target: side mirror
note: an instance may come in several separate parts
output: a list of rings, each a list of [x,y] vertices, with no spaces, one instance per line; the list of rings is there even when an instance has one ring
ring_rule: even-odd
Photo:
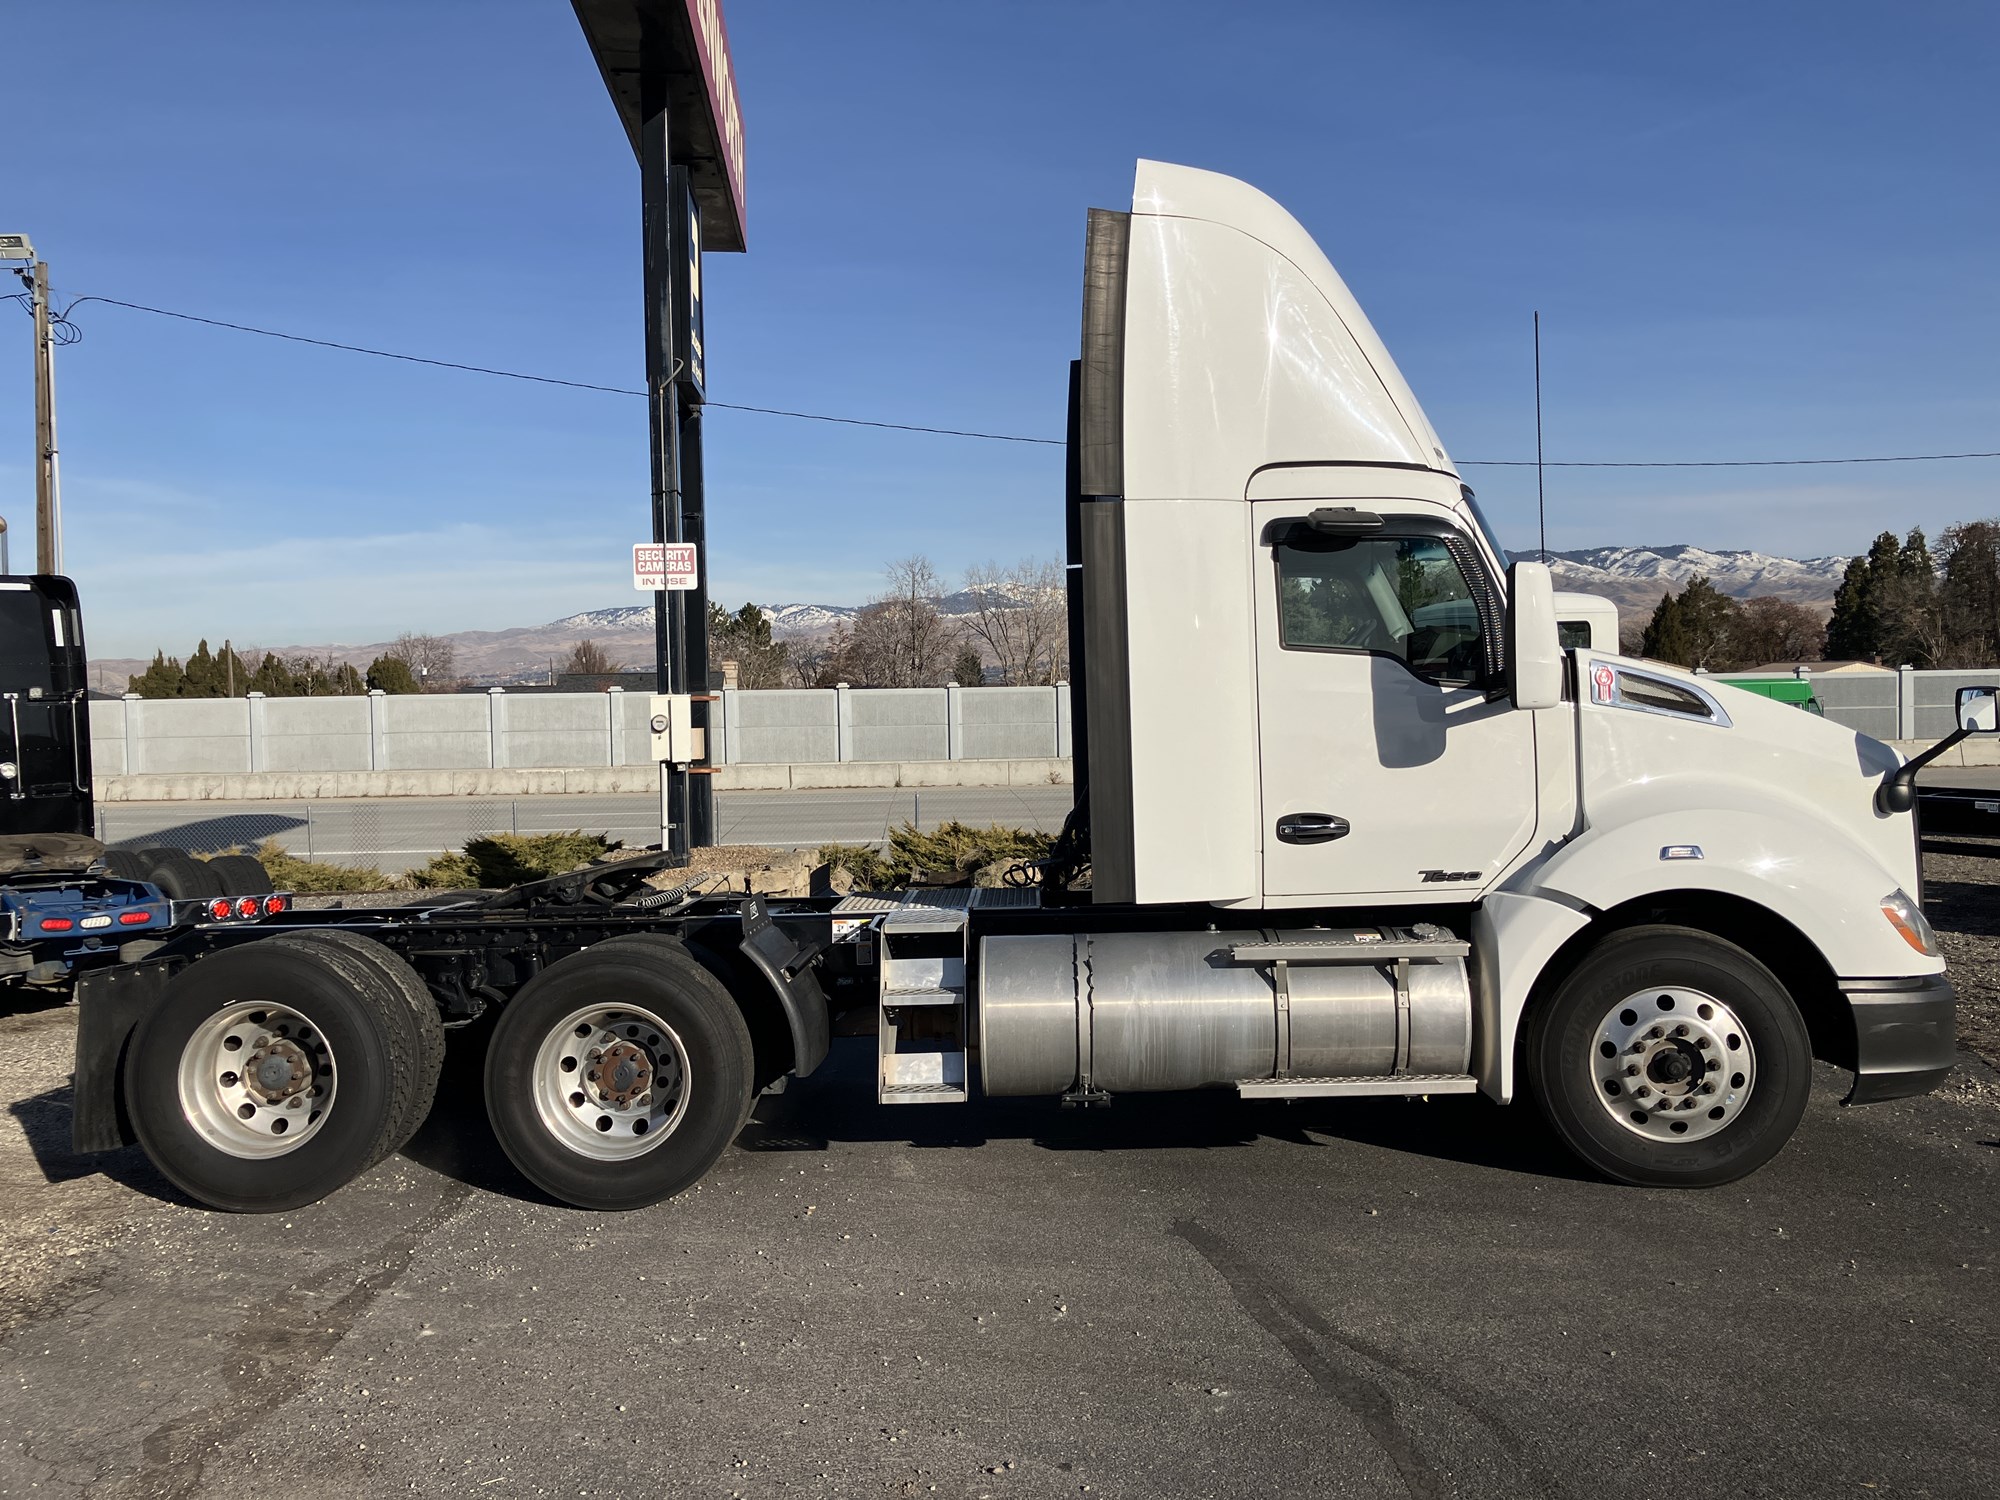
[[[1560,644],[1552,577],[1546,564],[1517,560],[1509,570],[1507,629],[1512,706],[1521,709],[1543,709],[1557,706],[1562,700],[1563,652]]]
[[[1960,728],[1970,733],[1985,734],[2000,732],[2000,686],[1965,686],[1957,691],[1955,703],[1955,721]]]

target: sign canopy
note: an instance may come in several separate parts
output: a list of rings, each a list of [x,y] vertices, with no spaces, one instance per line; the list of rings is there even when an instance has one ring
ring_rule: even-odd
[[[640,126],[650,108],[666,109],[672,164],[687,167],[701,217],[705,249],[721,251],[745,250],[744,129],[720,0],[572,0],[578,19],[636,155],[640,148]]]

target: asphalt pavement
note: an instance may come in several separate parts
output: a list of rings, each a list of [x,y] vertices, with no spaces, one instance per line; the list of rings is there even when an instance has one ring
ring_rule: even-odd
[[[1085,1113],[1034,1100],[886,1109],[871,1101],[869,1041],[843,1041],[820,1074],[768,1099],[709,1178],[679,1200],[619,1217],[544,1202],[497,1154],[476,1100],[476,1039],[457,1033],[445,1095],[413,1146],[324,1203],[280,1217],[228,1217],[183,1203],[134,1151],[81,1161],[66,1153],[65,1011],[0,1020],[0,1068],[16,1101],[0,1162],[19,1224],[4,1249],[15,1324],[0,1340],[0,1492],[9,1495],[591,1495],[1599,1497],[1609,1495],[1989,1495],[2000,1491],[1994,1224],[2000,1200],[2000,1114],[1992,1072],[1974,1059],[1942,1095],[1844,1112],[1838,1074],[1823,1069],[1800,1133],[1773,1165],[1732,1188],[1681,1194],[1614,1187],[1581,1176],[1533,1112],[1477,1100],[1245,1103],[1226,1096],[1125,1098]]]
[[[418,865],[483,833],[581,830],[605,833],[631,847],[659,842],[659,799],[649,795],[558,795],[510,798],[354,798],[301,803],[269,801],[99,804],[100,836],[110,843],[168,842],[201,854],[274,840],[297,855],[335,862],[369,864],[393,873]],[[930,829],[946,819],[1057,831],[1072,803],[1072,787],[1052,786],[850,789],[810,791],[731,791],[717,794],[717,843],[777,847],[811,847],[830,842],[875,843],[908,820]]]

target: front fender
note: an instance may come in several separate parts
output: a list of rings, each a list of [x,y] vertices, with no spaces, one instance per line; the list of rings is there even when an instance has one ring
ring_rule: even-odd
[[[1817,947],[1837,977],[1907,976],[1942,972],[1944,960],[1915,952],[1880,912],[1880,900],[1898,887],[1899,880],[1870,853],[1828,826],[1733,809],[1676,811],[1590,829],[1508,884],[1522,894],[1554,894],[1603,911],[1649,895],[1687,889],[1719,892],[1744,899],[1784,917]],[[1663,858],[1664,851],[1693,847],[1699,858]]]

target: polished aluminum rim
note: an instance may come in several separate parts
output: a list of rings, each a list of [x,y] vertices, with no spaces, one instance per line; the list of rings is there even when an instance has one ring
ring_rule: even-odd
[[[673,1133],[687,1113],[690,1071],[686,1050],[677,1033],[655,1014],[633,1006],[590,1006],[571,1013],[544,1035],[533,1064],[534,1105],[543,1124],[565,1148],[595,1160],[616,1161],[644,1155]]]
[[[273,1003],[239,1004],[212,1015],[199,1026],[183,1048],[178,1071],[178,1096],[185,1119],[206,1143],[225,1154],[244,1159],[273,1158],[296,1151],[315,1135],[331,1114],[337,1079],[334,1055],[318,1026],[299,1010]]]
[[[1677,986],[1639,991],[1611,1008],[1598,1027],[1591,1060],[1599,1102],[1622,1127],[1647,1139],[1664,1142],[1701,1140],[1726,1128],[1744,1109],[1756,1085],[1756,1063],[1747,1029],[1727,1004],[1704,992]]]

